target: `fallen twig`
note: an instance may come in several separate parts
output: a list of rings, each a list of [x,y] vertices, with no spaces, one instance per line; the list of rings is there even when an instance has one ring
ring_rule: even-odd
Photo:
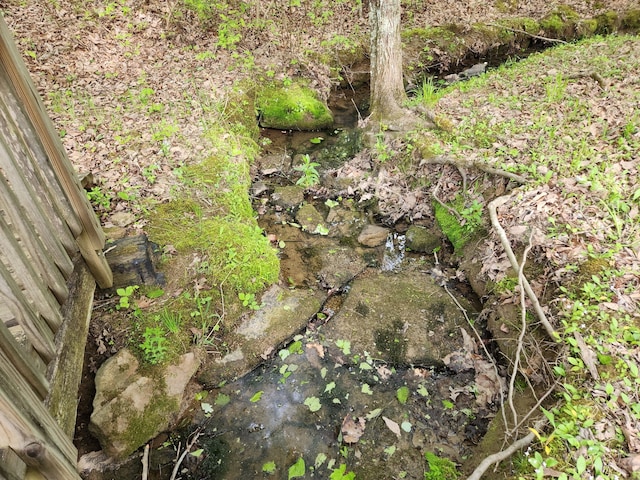
[[[596,81],[599,85],[603,91],[606,87],[606,83],[602,76],[596,72],[580,72],[582,73],[573,74],[566,77],[568,79],[576,79],[589,77]]]
[[[185,449],[176,462],[174,466],[170,480],[175,480],[178,473],[179,468],[187,454],[189,454],[191,449],[198,439],[202,432],[197,430],[194,434],[192,439],[186,445]]]
[[[529,33],[524,30],[518,29],[513,28],[498,24],[491,23],[487,23],[486,25],[511,31],[516,33],[520,33],[537,39],[545,41],[558,43],[567,44],[567,42],[563,40],[550,38],[534,34]]]
[[[467,479],[468,480],[480,480],[485,472],[490,466],[499,462],[509,457],[517,451],[529,445],[537,436],[532,431],[524,437],[516,441],[504,450],[488,456],[481,462]],[[547,422],[546,418],[543,418],[534,425],[535,431],[542,429]]]
[[[149,452],[150,448],[149,444],[146,444],[144,450],[142,458],[142,468],[143,466],[141,480],[147,480],[148,478],[149,462]]]
[[[508,200],[509,196],[501,196],[490,202],[487,207],[489,211],[491,222],[499,237],[512,267],[515,271],[519,271],[520,267],[504,230],[500,224],[497,215],[497,208],[502,205]],[[538,318],[550,337],[554,342],[558,342],[558,336],[550,323],[541,307],[537,297],[533,291],[526,277],[523,276],[522,281],[523,287],[533,306],[533,308]]]
[[[526,263],[526,257],[531,248],[531,236],[523,254],[522,259],[518,273],[518,283],[520,287],[521,324],[521,331],[520,331],[516,348],[513,370],[510,380],[508,394],[508,401],[513,417],[513,424],[518,425],[518,415],[513,400],[513,396],[515,385],[515,380],[518,373],[520,357],[522,351],[525,332],[526,332],[526,311],[525,294],[523,286],[524,278],[524,267]]]

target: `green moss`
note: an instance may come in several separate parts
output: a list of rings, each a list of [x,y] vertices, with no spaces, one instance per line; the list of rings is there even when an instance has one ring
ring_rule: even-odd
[[[127,405],[122,405],[122,413],[117,416],[129,417],[128,423],[129,427],[125,433],[122,440],[128,446],[127,451],[123,454],[123,458],[129,455],[146,442],[157,433],[157,425],[165,422],[167,417],[168,412],[178,412],[179,408],[179,400],[170,398],[163,394],[155,394],[152,402],[149,403],[142,414],[134,414],[138,411],[132,409]]]
[[[623,28],[629,30],[636,31],[640,30],[640,9],[632,9],[627,12],[623,17],[621,22]]]
[[[439,227],[454,247],[455,252],[459,252],[472,239],[481,228],[480,210],[476,215],[466,215],[465,222],[461,222],[451,211],[443,206],[438,201],[434,205],[434,214]],[[450,208],[463,214],[472,212],[464,207],[464,201],[461,197],[457,197]]]
[[[260,121],[263,126],[282,129],[317,130],[330,127],[333,123],[333,117],[327,106],[321,101],[313,90],[299,83],[294,83],[288,86],[282,86],[270,85],[257,92],[256,101],[256,107],[260,115]]]
[[[395,320],[390,328],[386,329],[377,329],[374,333],[375,343],[379,351],[383,353],[385,358],[394,364],[401,364],[406,362],[407,340],[402,333],[403,329],[403,323],[399,320]]]
[[[619,20],[618,14],[614,11],[610,11],[597,16],[596,19],[598,25],[596,33],[601,34],[606,34],[613,33],[617,28]]]

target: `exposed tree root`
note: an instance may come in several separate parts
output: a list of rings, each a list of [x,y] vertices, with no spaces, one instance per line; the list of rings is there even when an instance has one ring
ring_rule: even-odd
[[[466,191],[466,175],[465,170],[472,168],[490,174],[503,177],[521,184],[527,183],[527,179],[517,174],[500,169],[495,168],[480,162],[468,162],[461,160],[443,156],[433,157],[435,158],[423,159],[421,160],[420,165],[430,164],[451,165],[456,167],[459,171],[463,179],[464,188]]]
[[[489,203],[487,207],[489,211],[491,222],[498,235],[512,267],[516,271],[520,272],[520,267],[507,237],[506,233],[500,224],[497,215],[497,208],[502,205],[508,200],[508,196],[503,196],[495,199]],[[533,291],[526,277],[522,276],[522,284],[532,304],[534,310],[538,318],[545,329],[548,335],[554,342],[558,342],[558,336],[554,329],[547,318],[541,306],[537,297]]]
[[[516,441],[505,449],[497,453],[487,456],[478,466],[466,480],[480,480],[486,471],[490,466],[510,457],[515,452],[529,445],[537,436],[532,431],[524,437]],[[534,427],[535,431],[542,429],[546,423],[546,417],[537,422]]]

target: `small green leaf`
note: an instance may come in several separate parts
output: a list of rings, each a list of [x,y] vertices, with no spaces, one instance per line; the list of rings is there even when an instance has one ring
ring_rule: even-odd
[[[420,385],[418,389],[417,388],[417,393],[424,397],[430,396],[428,391],[424,385]]]
[[[286,360],[286,358],[292,353],[287,349],[282,349],[278,353],[282,361]]]
[[[381,413],[382,412],[382,408],[377,408],[368,413],[365,418],[368,420],[371,420],[378,417]]]
[[[254,403],[258,402],[261,398],[264,392],[265,391],[258,391],[251,397],[250,402]]]
[[[346,340],[339,339],[335,341],[336,346],[342,350],[343,354],[348,355],[352,354],[350,349],[351,345],[350,341]]]
[[[276,465],[274,461],[271,461],[264,463],[262,467],[262,471],[265,473],[270,474],[274,473],[276,469]]]
[[[412,424],[411,423],[407,421],[403,421],[401,424],[401,429],[408,433],[410,432],[412,428]]]
[[[324,379],[325,379],[327,373],[327,369],[326,367],[322,367],[320,372],[321,374],[321,378]]]
[[[371,365],[365,362],[361,362],[359,366],[359,369],[364,371],[365,370],[372,370],[373,368]]]
[[[318,453],[318,454],[316,457],[314,465],[316,469],[320,467],[327,459],[327,458],[326,454],[322,453]]]
[[[197,458],[201,456],[204,451],[205,450],[201,448],[201,449],[196,450],[190,453],[192,456]]]
[[[305,463],[303,458],[301,456],[288,470],[288,480],[295,478],[299,478],[304,476],[306,472],[306,468]]]
[[[318,224],[315,229],[312,233],[314,234],[318,234],[324,236],[328,235],[329,231],[329,229],[325,226],[321,224]]]
[[[307,397],[304,402],[304,404],[308,407],[311,412],[315,412],[319,410],[320,410],[321,406],[320,400],[316,397],[314,396],[310,396],[312,397]]]
[[[373,393],[373,392],[368,384],[363,384],[361,388],[362,393],[370,395],[374,394]]]
[[[331,393],[335,387],[336,386],[335,382],[331,382],[327,384],[325,388],[324,393]]]
[[[146,295],[149,299],[153,299],[161,297],[163,294],[164,296],[164,290],[160,288],[158,288],[148,292]]]
[[[316,137],[309,140],[311,144],[317,144],[321,143],[324,139],[323,137]]]
[[[406,386],[402,386],[397,390],[396,395],[398,400],[402,405],[406,404],[410,394],[409,388]]]
[[[325,202],[325,205],[330,208],[331,208],[335,207],[339,205],[339,202],[329,199],[328,198]]]
[[[384,449],[384,453],[388,455],[389,457],[393,455],[394,454],[396,450],[396,446],[394,445],[390,445],[392,446],[387,447]]]
[[[213,408],[211,404],[210,403],[202,402],[201,404],[201,408],[204,413],[206,414],[210,414],[213,412]]]

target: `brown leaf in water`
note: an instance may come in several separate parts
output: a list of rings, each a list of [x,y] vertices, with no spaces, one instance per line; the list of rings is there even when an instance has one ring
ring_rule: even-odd
[[[343,420],[341,430],[343,437],[343,441],[350,444],[357,443],[364,432],[365,428],[365,420],[363,417],[359,417],[357,421],[352,418],[350,414],[347,414]]]
[[[401,435],[400,426],[394,421],[384,416],[382,417],[387,427],[400,439]]]
[[[315,350],[320,358],[324,358],[325,353],[324,352],[324,348],[321,344],[315,343],[307,343],[306,346],[308,349],[312,349]]]

